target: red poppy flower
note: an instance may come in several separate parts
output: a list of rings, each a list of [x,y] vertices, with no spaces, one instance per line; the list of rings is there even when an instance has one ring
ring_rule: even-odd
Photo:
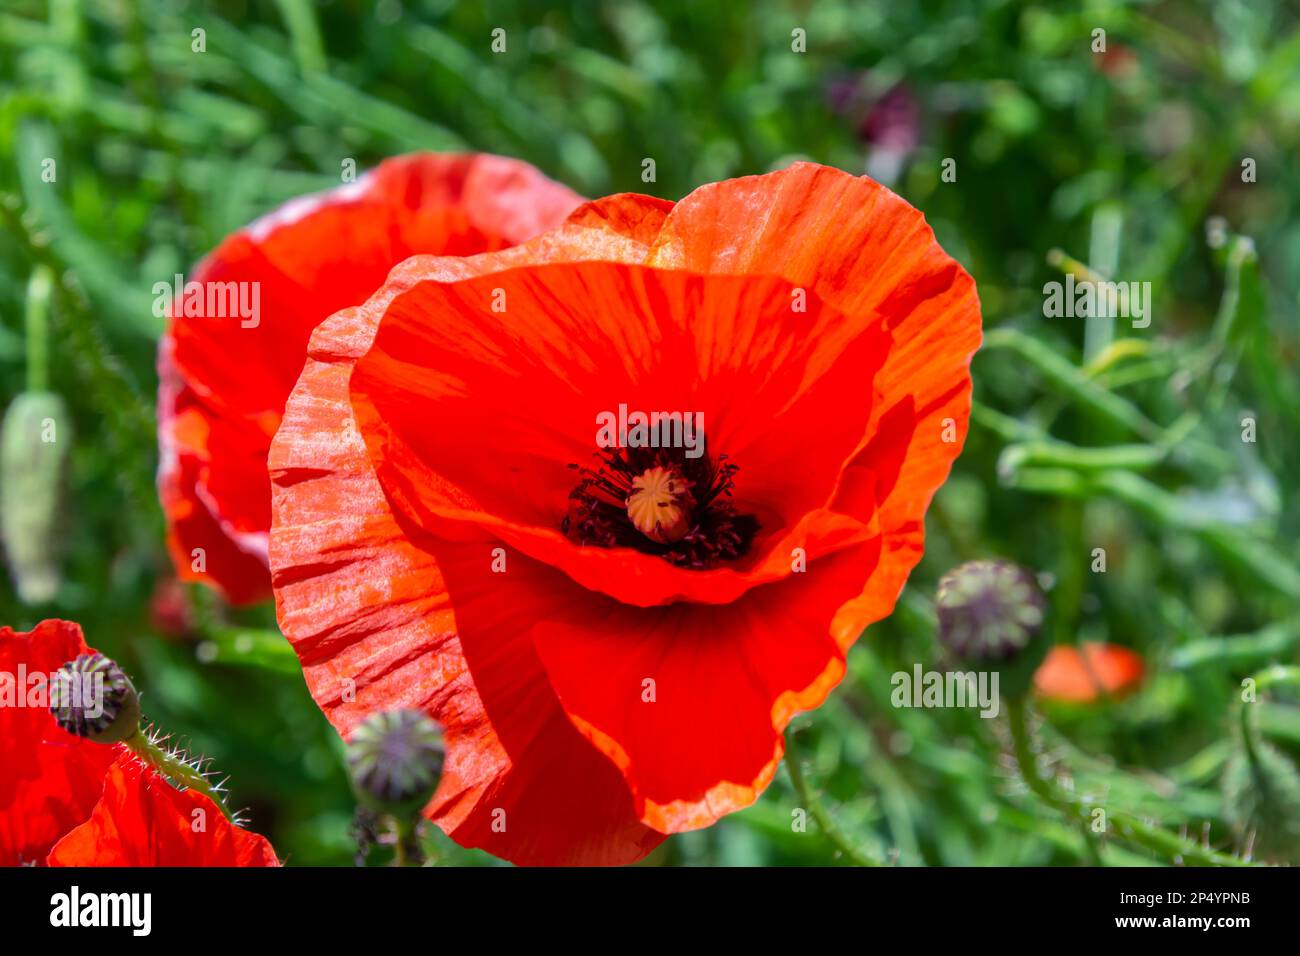
[[[371,711],[418,706],[443,724],[449,753],[442,783],[426,813],[456,840],[522,863],[626,863],[644,855],[668,833],[704,826],[753,802],[775,775],[790,717],[820,704],[845,673],[845,652],[866,625],[888,614],[923,547],[923,514],[965,440],[970,400],[969,361],[981,338],[973,280],[940,249],[920,213],[875,182],[803,162],[780,172],[704,186],[676,204],[631,194],[585,204],[561,228],[511,250],[464,259],[413,257],[362,307],[341,311],[318,328],[270,455],[274,508],[270,553],[281,627],[299,652],[313,696],[344,735]],[[621,408],[703,415],[703,441],[666,448],[599,447],[597,424]]]
[[[1085,642],[1078,646],[1060,645],[1052,647],[1034,674],[1035,691],[1043,698],[1067,703],[1090,703],[1104,696],[1120,696],[1134,689],[1142,680],[1146,668],[1142,657],[1130,649],[1117,645],[1099,642]]]
[[[233,825],[207,796],[192,790],[181,792],[141,762],[124,746],[95,743],[62,730],[46,705],[49,676],[78,655],[89,653],[78,624],[50,619],[26,634],[0,628],[0,753],[0,865],[35,864],[97,866],[278,866],[272,847],[264,837]]]
[[[180,576],[216,585],[233,604],[249,604],[271,596],[266,551],[270,517],[270,492],[266,469],[267,453],[289,393],[300,372],[312,328],[337,310],[364,302],[383,282],[392,267],[414,253],[464,256],[511,246],[561,222],[582,199],[526,164],[494,156],[417,154],[387,161],[357,181],[325,194],[297,199],[231,236],[198,265],[178,295],[173,287],[172,319],[159,350],[159,491],[169,527],[169,548]]]

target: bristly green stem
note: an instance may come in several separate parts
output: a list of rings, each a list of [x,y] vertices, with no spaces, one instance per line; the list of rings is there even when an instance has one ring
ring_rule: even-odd
[[[1300,686],[1300,666],[1274,665],[1263,670],[1252,676],[1257,692],[1278,684]],[[1253,709],[1243,699],[1238,705],[1238,716],[1243,746],[1252,761],[1256,761],[1259,742],[1259,733],[1252,718],[1254,714]]]
[[[1036,757],[1032,748],[1024,699],[1017,697],[1008,701],[1008,716],[1016,761],[1020,768],[1022,778],[1031,791],[1045,803],[1060,813],[1067,819],[1079,825],[1084,836],[1086,848],[1095,865],[1101,865],[1102,861],[1094,836],[1090,829],[1087,810],[1073,801],[1039,773]]]
[[[135,735],[124,742],[138,757],[176,784],[188,789],[194,789],[209,797],[228,819],[232,817],[221,796],[205,775],[160,747],[150,739],[142,727]]]
[[[858,846],[840,829],[819,797],[813,790],[805,776],[801,764],[803,756],[794,739],[795,735],[792,728],[786,735],[786,757],[785,764],[793,786],[802,802],[828,840],[848,859],[856,865],[866,867],[883,866],[883,863]]]
[[[1215,866],[1250,866],[1249,862],[1233,855],[1222,853],[1185,839],[1160,827],[1153,826],[1124,811],[1109,811],[1112,835],[1126,842],[1137,845],[1171,860],[1192,865]],[[1025,783],[1033,793],[1072,822],[1082,824],[1091,844],[1092,833],[1088,828],[1090,808],[1060,789],[1056,783],[1040,775],[1032,746],[1025,701],[1021,698],[1008,701],[1008,717],[1015,757]]]

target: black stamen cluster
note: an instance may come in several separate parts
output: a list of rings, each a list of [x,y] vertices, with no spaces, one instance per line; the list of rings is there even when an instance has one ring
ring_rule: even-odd
[[[569,511],[561,523],[561,530],[577,544],[604,547],[628,547],[663,558],[676,566],[703,571],[746,554],[759,527],[754,516],[737,513],[731,497],[738,466],[719,456],[716,461],[706,452],[695,458],[686,457],[684,448],[640,448],[610,448],[594,454],[601,464],[594,469],[571,464],[581,479],[570,495]],[[638,530],[627,514],[628,496],[633,492],[632,480],[656,466],[674,472],[687,483],[693,504],[689,531],[679,540],[657,543]]]

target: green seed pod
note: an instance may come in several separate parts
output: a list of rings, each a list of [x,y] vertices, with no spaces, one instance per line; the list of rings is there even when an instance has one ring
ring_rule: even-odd
[[[362,802],[375,810],[399,815],[418,812],[431,798],[438,785],[444,761],[444,745],[438,726],[422,712],[410,708],[374,714],[356,728],[348,742],[346,758],[355,791]]]
[[[1030,644],[1043,626],[1046,602],[1032,575],[1021,567],[1004,561],[983,560],[966,563],[944,575],[939,584],[936,602],[940,642],[961,659],[979,663],[1006,660]]]
[[[17,593],[23,602],[32,606],[53,600],[60,583],[59,524],[64,473],[71,443],[70,416],[61,396],[48,392],[23,392],[8,407],[0,431],[0,536]]]
[[[50,709],[60,727],[69,732],[97,743],[114,743],[131,739],[139,731],[141,716],[139,697],[131,681],[115,661],[97,652],[78,656],[75,660],[65,663],[53,678],[50,687]]]
[[[1293,762],[1275,747],[1259,739],[1254,739],[1246,746],[1239,746],[1227,762],[1222,780],[1225,814],[1242,842],[1253,835],[1252,851],[1256,858],[1271,862],[1300,863],[1300,773]]]
[[[1047,602],[1032,573],[1017,565],[1003,560],[979,560],[966,563],[946,573],[940,580],[935,602],[940,646],[956,660],[967,666],[1000,673],[1000,693],[1010,698],[1022,697],[1029,689],[1034,671],[1043,658],[1046,649],[1045,628]]]

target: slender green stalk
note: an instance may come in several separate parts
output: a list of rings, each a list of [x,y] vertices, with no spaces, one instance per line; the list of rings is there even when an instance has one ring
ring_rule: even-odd
[[[1178,863],[1205,866],[1240,867],[1253,866],[1250,862],[1234,855],[1222,853],[1183,838],[1159,827],[1153,826],[1128,813],[1117,811],[1110,814],[1113,832],[1123,839],[1149,850]]]
[[[1109,391],[1057,349],[1017,329],[1003,327],[987,332],[984,341],[984,349],[1007,349],[1031,366],[1062,396],[1076,402],[1101,419],[1162,448],[1177,444],[1190,463],[1218,473],[1236,466],[1229,454],[1209,444],[1170,432],[1148,417],[1131,402]],[[986,412],[982,414],[983,423],[995,428],[1006,424],[992,422]]]
[[[419,817],[417,813],[412,817],[397,815],[392,818],[395,832],[394,865],[400,867],[419,867],[424,865],[425,857],[419,838]]]
[[[1206,518],[1188,510],[1178,496],[1130,471],[1105,471],[1092,475],[1065,468],[1023,468],[1003,476],[1012,487],[1057,496],[1091,499],[1100,495],[1114,498],[1162,527],[1195,534],[1223,558],[1250,571],[1262,583],[1295,601],[1300,601],[1300,569],[1274,544],[1247,535],[1242,529]]]
[[[1300,686],[1300,666],[1276,665],[1252,676],[1256,690],[1263,690],[1276,685],[1289,685]],[[1257,748],[1259,744],[1259,735],[1254,714],[1255,708],[1249,705],[1243,700],[1237,704],[1239,723],[1243,744],[1252,761],[1256,761]]]
[[[1014,752],[1022,777],[1032,793],[1072,822],[1081,824],[1089,841],[1096,838],[1089,828],[1090,808],[1074,797],[1066,793],[1039,772],[1028,726],[1027,709],[1024,699],[1008,701],[1008,717]],[[1162,828],[1153,826],[1128,812],[1113,810],[1107,812],[1112,825],[1111,833],[1122,840],[1143,847],[1166,858],[1186,864],[1210,866],[1248,866],[1248,862],[1230,854],[1221,853],[1185,839]]]
[[[1257,673],[1254,677],[1257,689],[1263,689],[1278,685],[1291,685],[1300,686],[1300,666],[1276,665]]]
[[[805,776],[801,764],[803,756],[794,740],[794,731],[786,733],[786,757],[785,764],[792,783],[801,801],[812,816],[827,839],[855,865],[867,867],[881,866],[885,864],[859,847],[840,829],[819,797],[813,790]]]
[[[999,460],[999,472],[1012,472],[1023,466],[1057,466],[1079,471],[1091,472],[1115,469],[1145,471],[1163,462],[1166,457],[1166,451],[1153,445],[1135,444],[1088,448],[1057,441],[1039,441],[1010,444],[1004,449]]]
[[[1175,670],[1186,670],[1205,663],[1215,663],[1235,666],[1256,665],[1285,654],[1300,643],[1300,616],[1295,616],[1271,624],[1255,632],[1226,636],[1200,638],[1174,649],[1168,658],[1168,666]]]
[[[43,392],[49,388],[48,326],[49,303],[53,286],[53,273],[46,264],[37,264],[33,269],[28,285],[25,316],[27,389],[32,392]]]
[[[1089,822],[1087,810],[1074,802],[1040,774],[1031,743],[1024,700],[1017,697],[1008,702],[1008,718],[1012,735],[1014,753],[1024,781],[1032,793],[1067,819],[1081,827],[1090,857],[1099,865],[1101,860],[1099,851],[1095,844],[1095,836],[1088,827]]]
[[[992,330],[985,335],[984,349],[1007,348],[1031,365],[1054,387],[1104,419],[1149,441],[1153,441],[1159,436],[1160,428],[1134,405],[1102,388],[1088,378],[1085,373],[1065,356],[1047,344],[1019,330],[1004,327]]]
[[[324,73],[328,68],[322,40],[312,4],[306,0],[277,0],[277,6],[290,36],[294,56],[300,71],[304,76]]]
[[[49,242],[31,226],[24,215],[24,206],[16,195],[0,192],[0,218],[8,228],[8,235],[16,239],[35,268],[45,267],[52,277],[52,295],[57,305],[57,332],[81,380],[103,413],[107,427],[105,434],[110,449],[123,461],[132,460],[141,448],[150,448],[157,442],[153,408],[121,361],[108,347],[96,312],[79,281]],[[156,494],[152,477],[134,468],[123,470],[123,481],[147,521],[156,521],[161,517],[156,507]]]

